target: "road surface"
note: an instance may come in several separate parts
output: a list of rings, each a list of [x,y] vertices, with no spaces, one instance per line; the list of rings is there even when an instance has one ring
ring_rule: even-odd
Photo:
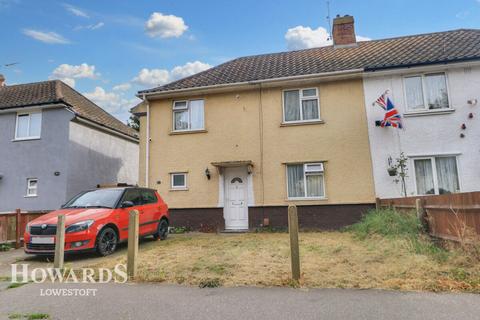
[[[16,288],[0,290],[0,315],[6,320],[11,313],[47,313],[54,319],[175,319],[197,319],[201,320],[234,319],[290,320],[295,319],[369,319],[420,319],[425,320],[480,319],[480,295],[462,294],[408,293],[403,292],[372,290],[318,289],[264,288],[203,288],[158,284],[51,284],[31,284]],[[97,289],[96,296],[65,296],[57,297],[40,295],[47,293],[46,289],[60,289]]]

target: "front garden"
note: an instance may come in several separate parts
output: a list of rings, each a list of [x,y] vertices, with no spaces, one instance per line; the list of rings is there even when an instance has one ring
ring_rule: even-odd
[[[476,245],[461,246],[445,243],[437,243],[424,234],[417,218],[413,215],[397,213],[391,210],[371,211],[363,221],[345,230],[336,232],[314,232],[300,233],[301,280],[298,284],[291,281],[290,264],[289,237],[287,233],[260,232],[243,234],[212,234],[186,233],[173,235],[166,241],[142,243],[139,250],[138,281],[164,282],[208,287],[223,286],[290,286],[336,288],[369,288],[411,290],[480,292],[480,254]],[[126,256],[115,256],[91,267],[112,267],[118,263],[126,263]]]

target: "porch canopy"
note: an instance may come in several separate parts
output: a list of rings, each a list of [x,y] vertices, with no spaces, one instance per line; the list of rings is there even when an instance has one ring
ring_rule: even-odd
[[[222,172],[223,168],[234,167],[239,167],[246,166],[247,168],[248,173],[251,173],[253,168],[253,162],[250,160],[242,160],[238,161],[229,161],[217,162],[213,162],[210,164],[217,168],[218,172]]]

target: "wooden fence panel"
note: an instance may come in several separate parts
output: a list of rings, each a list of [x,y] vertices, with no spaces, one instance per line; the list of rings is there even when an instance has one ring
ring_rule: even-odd
[[[426,214],[429,227],[429,231],[431,235],[445,239],[461,241],[467,240],[472,237],[480,237],[480,192],[470,192],[468,193],[460,193],[441,195],[418,196],[401,198],[380,199],[379,202],[380,207],[393,207],[399,210],[415,209],[415,205],[416,199],[422,199],[423,207]]]
[[[6,213],[0,213],[0,243],[16,243],[16,227],[17,223],[16,218],[16,212],[8,212]],[[20,236],[23,240],[23,234],[27,223],[42,215],[48,213],[47,211],[43,212],[28,212],[22,211],[20,217]]]

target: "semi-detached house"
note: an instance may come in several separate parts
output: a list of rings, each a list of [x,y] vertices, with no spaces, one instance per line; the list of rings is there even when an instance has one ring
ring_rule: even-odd
[[[376,194],[375,185],[379,178],[374,175],[376,163],[372,158],[380,147],[368,139],[371,119],[366,116],[374,96],[382,94],[383,85],[365,95],[364,79],[367,73],[439,63],[454,63],[480,57],[480,31],[462,30],[426,35],[417,35],[391,39],[360,42],[355,41],[353,17],[345,16],[334,19],[332,46],[238,58],[192,76],[155,88],[137,93],[145,101],[132,110],[140,119],[140,163],[139,182],[160,192],[170,207],[173,225],[238,230],[253,228],[263,225],[286,226],[287,206],[292,203],[298,205],[299,219],[302,227],[336,228],[356,221],[364,212],[373,206]]]

